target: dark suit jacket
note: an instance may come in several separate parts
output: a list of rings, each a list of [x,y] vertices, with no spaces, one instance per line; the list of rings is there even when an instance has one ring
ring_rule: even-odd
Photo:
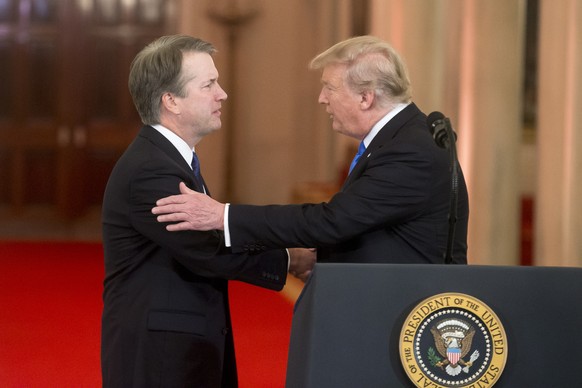
[[[414,104],[410,104],[383,127],[370,144],[339,192],[328,203],[299,205],[265,206],[231,205],[229,212],[229,224],[233,251],[253,251],[279,246],[317,247],[319,262],[402,263],[443,263],[447,243],[451,180],[449,152],[436,146],[427,126],[426,117]],[[459,182],[458,211],[453,255],[455,263],[466,263],[468,210],[467,190],[461,171]]]
[[[194,187],[193,172],[184,159],[170,142],[154,128],[145,126],[117,163],[110,176],[103,201],[103,241],[105,258],[104,305],[102,320],[102,363],[103,385],[107,387],[233,387],[237,385],[232,332],[228,307],[227,280],[234,279],[279,291],[285,283],[287,270],[287,253],[283,250],[269,251],[258,254],[245,253],[234,256],[224,245],[222,233],[216,232],[168,232],[151,212],[157,199],[178,193],[179,182],[183,181],[190,187]]]

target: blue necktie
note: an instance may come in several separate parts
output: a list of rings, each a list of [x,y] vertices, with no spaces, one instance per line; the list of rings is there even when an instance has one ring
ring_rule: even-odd
[[[192,161],[191,165],[192,167],[192,171],[194,174],[194,179],[196,182],[196,187],[194,189],[200,193],[210,196],[210,192],[209,192],[207,187],[204,184],[204,179],[202,179],[202,175],[200,172],[200,161],[198,158],[198,154],[197,156],[195,151],[192,155]]]
[[[366,149],[366,147],[363,141],[362,141],[359,146],[358,151],[351,163],[348,175],[349,175]]]
[[[192,156],[192,171],[194,171],[194,176],[200,185],[201,187],[202,185],[202,178],[200,175],[200,160],[198,160],[198,155],[197,157],[196,152],[194,152]]]

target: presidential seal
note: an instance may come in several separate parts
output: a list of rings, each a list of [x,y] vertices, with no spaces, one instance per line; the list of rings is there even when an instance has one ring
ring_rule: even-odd
[[[412,310],[406,319],[401,331],[399,345],[401,362],[409,378],[417,387],[432,388],[457,387],[476,387],[483,388],[492,387],[499,378],[504,368],[508,354],[506,334],[500,321],[491,308],[481,301],[468,295],[457,293],[443,293],[425,299]]]

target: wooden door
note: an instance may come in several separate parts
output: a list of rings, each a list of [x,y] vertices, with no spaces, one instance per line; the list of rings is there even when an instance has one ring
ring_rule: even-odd
[[[0,167],[0,202],[7,204],[15,213],[35,204],[54,206],[61,215],[71,218],[81,214],[88,206],[100,204],[108,173],[141,125],[128,91],[127,79],[130,63],[137,52],[156,37],[171,33],[173,2],[164,0],[0,0]]]
[[[56,168],[60,154],[59,132],[63,124],[59,110],[64,91],[59,82],[62,72],[61,65],[62,49],[64,36],[60,32],[63,20],[55,1],[50,2],[7,0],[0,3],[0,136],[2,172],[2,181],[1,198],[11,204],[13,209],[19,210],[27,203],[56,203],[57,192],[53,189],[59,175]]]

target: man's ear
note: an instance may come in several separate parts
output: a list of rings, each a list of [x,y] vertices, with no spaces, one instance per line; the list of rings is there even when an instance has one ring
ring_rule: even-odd
[[[365,90],[360,93],[360,106],[362,110],[366,110],[371,108],[374,102],[375,98],[375,94],[373,90]]]
[[[175,114],[180,114],[180,110],[178,104],[177,104],[174,96],[172,93],[166,92],[161,96],[162,107],[168,111],[169,111]]]

